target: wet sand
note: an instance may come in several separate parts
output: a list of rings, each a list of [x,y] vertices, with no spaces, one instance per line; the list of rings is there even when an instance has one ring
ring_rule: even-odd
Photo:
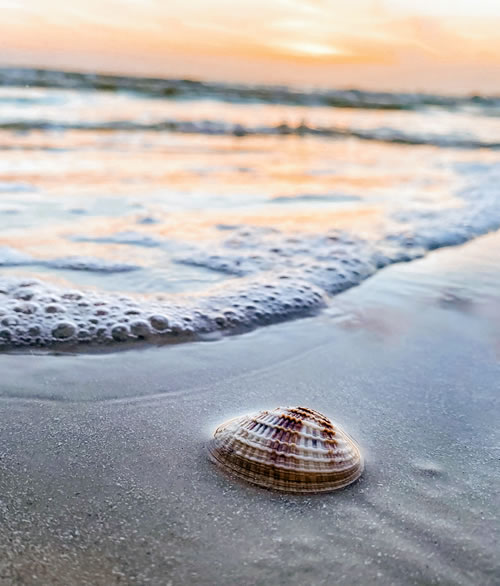
[[[103,354],[53,355],[40,353],[0,355],[0,584],[108,585],[113,584],[203,585],[332,584],[496,584],[500,581],[498,512],[500,344],[500,236],[493,234],[461,247],[437,251],[419,262],[391,267],[335,299],[330,310],[322,315],[216,341]],[[316,408],[341,424],[359,441],[366,455],[366,472],[357,484],[336,493],[306,497],[282,495],[244,485],[220,473],[206,458],[205,445],[215,426],[231,416],[264,408],[297,404]]]

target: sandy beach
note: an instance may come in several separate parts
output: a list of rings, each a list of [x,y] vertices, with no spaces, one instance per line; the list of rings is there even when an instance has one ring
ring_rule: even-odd
[[[454,2],[303,0],[183,0],[73,0],[0,0],[0,569],[0,586],[500,586],[500,1]]]
[[[213,341],[151,347],[111,353],[65,355],[35,349],[0,355],[0,419],[4,422],[0,431],[0,584],[108,585],[113,584],[196,585],[339,584],[420,584],[494,585],[500,580],[498,557],[498,395],[500,375],[499,234],[491,234],[459,247],[435,251],[422,260],[387,268],[357,287],[337,296],[329,309],[318,316],[259,329],[251,333]],[[367,470],[358,483],[335,493],[306,497],[282,495],[246,486],[222,474],[206,457],[206,444],[216,425],[237,414],[292,404],[314,407],[344,426],[362,444]]]

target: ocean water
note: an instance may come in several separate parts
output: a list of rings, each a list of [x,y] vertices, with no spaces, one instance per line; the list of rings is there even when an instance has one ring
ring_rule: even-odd
[[[209,339],[323,311],[336,303],[336,294],[358,284],[390,264],[412,261],[437,248],[461,244],[500,227],[500,97],[482,96],[460,97],[252,86],[5,69],[0,75],[0,348],[56,345],[86,349],[99,344],[113,349],[146,341]]]
[[[264,87],[0,69],[0,350],[0,575],[0,584],[222,584],[333,584],[429,584],[498,585],[498,387],[500,359],[500,195],[500,99],[483,96],[460,97]],[[216,426],[235,415],[291,404],[313,406],[343,426],[361,445],[367,466],[360,481],[339,492],[305,497],[275,493],[242,484],[219,471],[207,458],[206,446]],[[212,339],[216,342],[161,346],[162,342]]]

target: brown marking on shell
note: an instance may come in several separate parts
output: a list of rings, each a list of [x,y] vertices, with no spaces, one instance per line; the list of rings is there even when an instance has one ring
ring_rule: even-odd
[[[292,408],[278,408],[272,411],[263,411],[253,416],[243,416],[225,423],[218,427],[209,446],[209,455],[214,462],[237,477],[259,486],[282,491],[302,493],[331,491],[346,486],[359,478],[363,469],[363,459],[359,448],[352,438],[322,414],[309,408],[296,407]]]

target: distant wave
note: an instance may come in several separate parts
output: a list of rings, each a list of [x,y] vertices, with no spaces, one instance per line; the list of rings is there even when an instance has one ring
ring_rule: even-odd
[[[476,149],[500,149],[500,141],[485,141],[466,134],[452,133],[448,134],[426,133],[407,133],[394,128],[382,127],[367,130],[354,128],[312,126],[307,124],[291,125],[284,123],[273,126],[247,126],[227,122],[210,120],[186,121],[169,119],[153,123],[142,123],[124,120],[119,120],[104,122],[82,122],[78,121],[62,122],[50,120],[16,120],[0,122],[0,130],[26,131],[37,130],[124,131],[147,131],[160,132],[164,131],[194,134],[231,135],[237,137],[275,135],[315,136],[329,138],[355,138],[363,140],[410,145],[429,145],[441,147]]]
[[[0,68],[0,86],[31,86],[35,87],[111,91],[129,91],[153,97],[172,98],[193,98],[208,97],[225,101],[246,101],[296,105],[398,110],[408,110],[431,106],[449,108],[471,107],[485,109],[500,109],[500,96],[471,95],[467,96],[450,96],[422,93],[399,93],[366,91],[355,89],[344,90],[322,89],[298,89],[282,86],[217,83],[185,79],[170,79],[109,75],[39,69],[11,68]]]

